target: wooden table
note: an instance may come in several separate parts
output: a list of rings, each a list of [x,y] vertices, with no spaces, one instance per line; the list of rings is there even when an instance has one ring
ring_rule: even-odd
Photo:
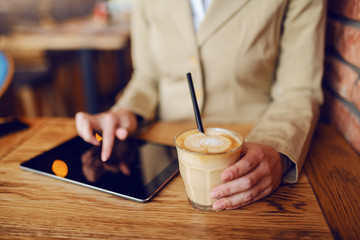
[[[330,165],[328,157],[340,160],[330,154],[346,157],[353,153],[331,126],[321,125],[316,133],[305,169],[307,174],[301,174],[298,184],[282,186],[270,196],[255,203],[237,210],[214,212],[202,212],[191,208],[187,201],[181,177],[177,176],[149,203],[138,203],[111,195],[29,172],[19,169],[20,163],[76,135],[73,119],[63,118],[49,118],[47,119],[34,119],[26,121],[31,125],[30,129],[0,138],[0,238],[14,239],[23,238],[42,239],[67,238],[80,239],[128,239],[132,238],[149,239],[285,239],[329,239],[333,238],[350,239],[359,238],[359,191],[345,191],[347,187],[359,190],[359,171],[352,170],[351,181],[352,186],[346,186],[340,178],[327,178],[329,174],[334,177],[339,175],[344,176],[345,170],[338,166],[338,171],[333,168],[323,167],[324,162]],[[172,144],[174,136],[184,129],[194,127],[194,123],[158,123],[139,136],[158,142]],[[251,125],[232,125],[231,129],[236,130],[245,135],[252,129]],[[353,162],[360,163],[359,156],[351,155]],[[337,193],[343,194],[340,199]],[[331,141],[332,145],[326,145]],[[337,185],[332,185],[336,181]]]

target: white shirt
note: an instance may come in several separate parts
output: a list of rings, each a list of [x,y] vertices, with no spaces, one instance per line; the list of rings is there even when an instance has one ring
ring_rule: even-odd
[[[195,32],[197,32],[199,28],[201,23],[205,17],[206,12],[210,5],[212,1],[213,0],[190,0],[191,7],[192,9],[193,23]]]

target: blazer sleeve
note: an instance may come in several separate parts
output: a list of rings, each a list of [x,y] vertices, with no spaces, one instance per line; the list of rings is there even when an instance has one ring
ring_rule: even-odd
[[[272,103],[262,118],[248,137],[247,141],[255,142],[265,144],[271,146],[281,153],[285,155],[294,163],[292,168],[283,175],[283,182],[296,182],[306,157],[316,123],[318,119],[320,106],[323,101],[321,85],[323,70],[324,47],[325,15],[326,4],[325,0],[291,0],[288,4],[283,24],[275,81],[271,90]]]
[[[150,29],[145,5],[146,1],[137,1],[135,2],[131,17],[131,38],[132,45],[131,49],[133,68],[134,70],[131,78],[125,89],[121,94],[120,98],[112,108],[111,110],[115,110],[120,108],[124,108],[131,111],[147,120],[154,118],[158,102],[158,72],[149,47],[150,44],[149,39]]]

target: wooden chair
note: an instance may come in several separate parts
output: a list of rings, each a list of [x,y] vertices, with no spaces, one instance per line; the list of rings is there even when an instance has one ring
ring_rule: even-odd
[[[10,55],[5,52],[0,50],[0,98],[2,97],[6,90],[9,86],[13,78],[14,70],[14,64],[13,60],[10,56]]]
[[[14,91],[21,110],[21,115],[28,117],[51,116],[53,115],[52,109],[54,92],[52,88],[53,70],[51,65],[45,55],[43,51],[33,50],[35,51],[12,51],[15,64],[15,70],[13,79]]]

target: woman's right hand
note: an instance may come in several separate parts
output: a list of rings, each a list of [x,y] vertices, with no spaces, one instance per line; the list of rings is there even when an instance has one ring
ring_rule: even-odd
[[[100,145],[95,136],[94,131],[102,132],[102,136],[103,140],[102,146],[101,157],[102,161],[106,161],[110,156],[114,142],[115,136],[120,140],[124,140],[137,129],[138,124],[137,119],[135,114],[128,110],[124,109],[120,109],[115,111],[110,111],[92,115],[82,112],[78,112],[75,117],[76,128],[80,137],[84,139],[85,141],[97,146]]]

